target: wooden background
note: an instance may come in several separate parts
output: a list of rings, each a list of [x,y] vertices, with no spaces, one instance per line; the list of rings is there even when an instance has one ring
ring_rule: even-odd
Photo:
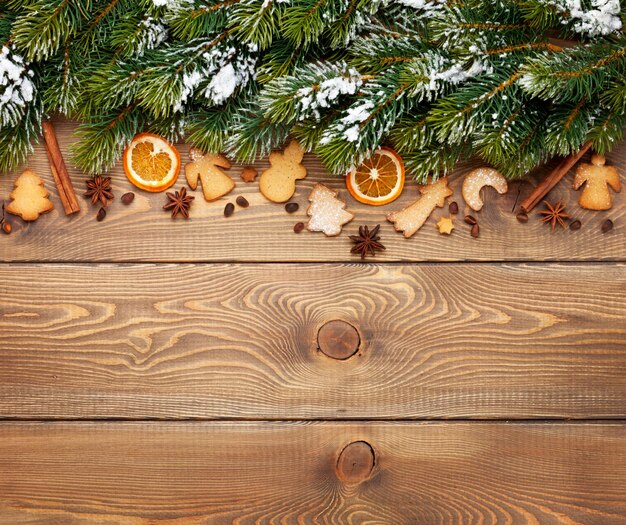
[[[30,225],[12,217],[13,234],[0,237],[0,524],[138,525],[167,524],[603,525],[626,524],[626,199],[623,191],[607,213],[580,210],[569,175],[549,196],[564,201],[583,229],[550,231],[533,212],[527,225],[516,222],[514,208],[532,189],[535,179],[513,183],[505,197],[486,189],[478,240],[470,237],[459,187],[464,173],[476,163],[463,163],[450,179],[460,210],[452,237],[440,236],[433,225],[448,209],[437,209],[419,233],[407,241],[384,220],[386,213],[418,198],[415,183],[409,183],[400,200],[382,208],[366,207],[349,198],[341,179],[329,177],[314,156],[304,158],[310,175],[297,186],[298,213],[290,215],[239,179],[240,165],[229,170],[237,189],[219,202],[206,203],[198,190],[189,221],[173,220],[161,209],[166,197],[133,189],[119,166],[112,171],[115,198],[103,223],[95,220],[97,209],[81,198],[81,213],[64,216],[43,148],[38,146],[28,165],[43,177],[56,209]],[[292,230],[294,223],[306,220],[307,193],[318,180],[336,188],[356,217],[338,238]],[[357,353],[347,360],[332,359],[318,349],[318,330],[333,319],[354,325],[362,342]],[[359,224],[378,225],[387,250],[365,264],[348,252]],[[252,206],[224,219],[223,207],[244,194]],[[56,123],[63,151],[72,143],[72,123]],[[0,177],[0,199],[7,200],[17,172]],[[608,160],[626,172],[625,143]],[[366,457],[348,455],[353,442],[367,442]],[[70,169],[78,193],[84,192],[84,174]],[[125,207],[118,197],[132,189],[137,199]],[[616,229],[602,235],[599,227],[609,217]],[[188,148],[179,146],[185,162]]]

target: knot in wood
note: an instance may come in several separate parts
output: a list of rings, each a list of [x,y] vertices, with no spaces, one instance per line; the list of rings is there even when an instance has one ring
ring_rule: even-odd
[[[318,335],[318,346],[321,352],[334,359],[341,360],[347,359],[354,355],[359,349],[360,343],[360,337],[356,328],[347,322],[340,320],[332,320],[323,325],[319,330]]]
[[[341,452],[338,458],[336,469],[338,478],[344,482],[353,483],[360,483],[370,478],[375,464],[375,456],[374,451],[371,445],[364,441],[356,441],[346,446]]]

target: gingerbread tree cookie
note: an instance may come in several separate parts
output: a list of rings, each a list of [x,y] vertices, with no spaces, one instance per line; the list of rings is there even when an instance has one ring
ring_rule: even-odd
[[[196,149],[191,149],[189,154],[192,161],[185,166],[185,173],[188,184],[193,191],[197,188],[198,180],[202,182],[202,189],[205,200],[210,201],[216,200],[230,192],[235,186],[234,181],[219,168],[229,169],[231,165],[230,161],[221,155],[215,154],[204,154],[200,151]]]
[[[615,167],[611,166],[605,166],[605,157],[602,155],[592,154],[591,164],[583,164],[579,165],[575,173],[573,185],[574,190],[578,190],[584,183],[585,186],[579,199],[579,205],[583,208],[593,210],[606,210],[612,208],[612,198],[609,190],[609,186],[616,192],[621,191],[621,185],[619,173]]]
[[[389,213],[386,219],[393,224],[396,230],[403,233],[405,238],[409,238],[418,231],[425,222],[436,207],[443,207],[445,203],[445,199],[453,194],[452,190],[448,185],[448,179],[444,177],[435,182],[417,187],[422,195],[417,201],[400,211]]]
[[[320,183],[317,183],[312,190],[308,199],[311,203],[306,213],[311,217],[306,228],[313,232],[321,231],[328,236],[335,236],[340,234],[343,225],[351,221],[354,217],[354,215],[345,210],[346,203],[337,197],[338,192],[327,187]]]
[[[298,142],[294,140],[285,148],[283,152],[272,152],[269,156],[270,167],[263,172],[259,180],[259,188],[261,192],[268,200],[279,203],[286,202],[292,197],[295,192],[295,188],[296,180],[304,179],[307,174],[306,168],[301,164],[304,153]]]
[[[24,221],[34,221],[42,214],[51,210],[55,207],[49,199],[49,193],[45,188],[42,179],[35,173],[28,168],[16,179],[14,189],[10,196],[12,202],[6,207],[6,211],[12,214],[20,216]]]

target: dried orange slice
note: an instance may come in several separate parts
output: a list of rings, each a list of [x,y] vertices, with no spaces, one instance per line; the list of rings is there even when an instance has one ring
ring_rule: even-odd
[[[125,172],[129,180],[137,187],[152,192],[160,192],[172,186],[176,181],[180,172],[181,162],[180,154],[174,146],[160,136],[148,133],[142,133],[135,136],[123,153],[123,163]]]
[[[346,183],[348,191],[357,201],[367,204],[377,206],[389,203],[397,199],[403,190],[405,177],[404,166],[401,157],[393,150],[383,146],[375,152],[373,156],[349,172],[346,177]]]

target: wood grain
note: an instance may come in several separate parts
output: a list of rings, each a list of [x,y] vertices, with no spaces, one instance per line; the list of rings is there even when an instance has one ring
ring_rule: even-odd
[[[297,418],[626,418],[626,265],[620,264],[518,264],[360,265],[296,264],[192,265],[146,264],[102,265],[0,265],[0,418]],[[318,352],[317,335],[321,326],[336,318],[357,327],[361,340],[359,353],[343,362]]]
[[[448,423],[426,424],[363,423],[329,423],[307,424],[251,422],[247,423],[4,424],[0,425],[0,522],[9,524],[118,525],[328,524],[333,525],[622,525],[626,523],[626,426],[622,424],[488,424]],[[376,463],[369,479],[358,483],[343,482],[337,475],[337,455],[353,440],[366,440],[376,453]]]
[[[161,209],[166,200],[164,194],[149,194],[131,187],[119,165],[111,172],[116,198],[102,223],[95,221],[97,209],[85,201],[79,214],[67,218],[63,213],[43,146],[38,145],[29,165],[44,178],[57,209],[31,225],[15,219],[13,235],[0,238],[1,261],[168,261],[358,261],[357,257],[349,254],[350,243],[347,236],[355,233],[362,224],[373,226],[380,223],[382,239],[388,250],[376,256],[376,261],[435,261],[564,260],[571,261],[626,260],[626,192],[615,195],[615,207],[607,212],[583,211],[576,203],[579,194],[571,190],[571,174],[550,194],[550,200],[563,199],[573,217],[582,221],[583,227],[579,232],[561,231],[553,233],[539,222],[536,209],[527,225],[518,223],[512,210],[517,199],[519,204],[531,192],[533,182],[513,183],[508,194],[499,197],[493,189],[484,189],[485,208],[477,215],[480,225],[480,239],[469,236],[469,227],[461,221],[464,208],[460,190],[462,175],[477,163],[465,163],[450,177],[461,212],[456,219],[456,230],[450,238],[440,236],[434,226],[440,217],[448,214],[446,209],[438,209],[420,231],[407,241],[384,219],[387,212],[402,208],[419,197],[416,187],[411,181],[398,201],[382,208],[361,205],[348,196],[342,178],[330,178],[317,159],[309,155],[304,159],[310,175],[299,183],[295,199],[301,210],[290,216],[281,206],[267,202],[258,191],[258,183],[246,184],[239,177],[242,167],[236,165],[229,171],[237,185],[233,193],[217,202],[206,203],[198,192],[189,221],[173,220]],[[323,234],[304,232],[297,236],[292,229],[295,222],[306,221],[307,196],[316,182],[322,182],[338,189],[356,217],[338,238],[326,238]],[[235,201],[236,195],[245,195],[251,205],[227,219],[223,215],[224,204]],[[56,123],[61,147],[66,156],[75,125],[60,121]],[[626,143],[622,143],[608,158],[608,162],[626,170]],[[6,175],[0,174],[0,199],[7,199],[17,173]],[[83,193],[85,176],[67,164],[77,192]],[[599,233],[600,223],[610,217],[617,227],[605,236]],[[124,206],[118,198],[131,189],[138,193],[132,205]],[[183,160],[187,160],[188,146],[180,145]],[[268,163],[262,159],[256,166],[261,169]]]

